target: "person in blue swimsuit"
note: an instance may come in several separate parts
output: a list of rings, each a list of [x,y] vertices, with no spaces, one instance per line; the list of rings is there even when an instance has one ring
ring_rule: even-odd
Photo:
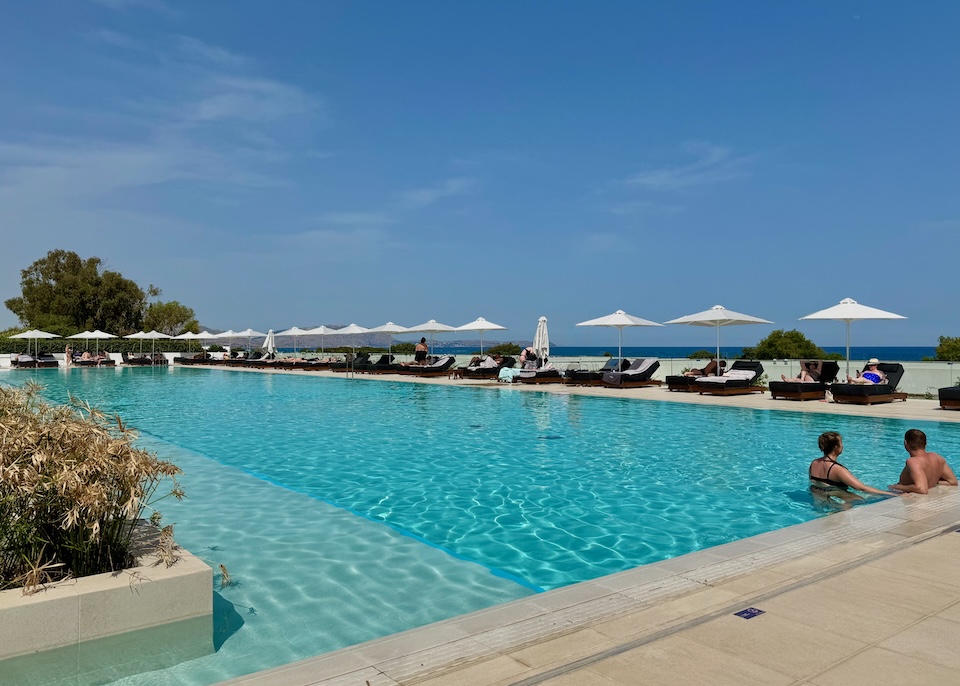
[[[882,495],[898,495],[896,492],[878,489],[865,485],[860,481],[844,466],[838,462],[837,457],[843,452],[843,445],[842,436],[836,432],[827,432],[820,435],[818,444],[823,456],[812,461],[808,470],[811,491],[816,495],[825,496],[836,496],[844,500],[848,500],[847,496],[851,489],[871,494]]]
[[[868,370],[861,373],[856,377],[847,376],[848,383],[867,384],[877,384],[886,383],[886,375],[878,368],[879,360],[876,358],[870,358],[867,363]]]

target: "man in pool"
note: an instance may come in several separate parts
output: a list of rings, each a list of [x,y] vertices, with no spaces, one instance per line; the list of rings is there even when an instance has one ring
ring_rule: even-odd
[[[958,482],[954,473],[941,455],[926,450],[926,435],[918,429],[911,429],[906,432],[904,440],[904,447],[909,455],[898,483],[889,487],[894,490],[906,493],[928,494],[930,488],[939,485],[946,485],[957,486]]]

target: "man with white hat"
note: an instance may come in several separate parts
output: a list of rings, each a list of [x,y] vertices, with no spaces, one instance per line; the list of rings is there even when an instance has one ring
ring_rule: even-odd
[[[847,379],[848,383],[866,384],[877,384],[886,383],[886,376],[878,367],[880,361],[876,358],[870,358],[867,363],[867,370],[862,373],[858,372],[856,379],[847,375]]]

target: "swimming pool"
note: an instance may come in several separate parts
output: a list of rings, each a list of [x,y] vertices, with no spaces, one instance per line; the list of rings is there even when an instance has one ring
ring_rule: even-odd
[[[375,380],[272,375],[175,367],[171,369],[73,369],[7,373],[0,380],[14,384],[33,377],[47,385],[48,398],[62,402],[68,391],[124,417],[144,433],[143,443],[182,466],[187,500],[163,505],[165,520],[176,522],[176,541],[214,566],[225,564],[236,584],[218,590],[230,610],[221,619],[218,653],[163,671],[164,683],[204,684],[295,660],[515,598],[765,532],[818,517],[805,489],[806,465],[816,454],[816,435],[838,429],[845,436],[844,460],[865,482],[881,486],[895,479],[903,460],[902,433],[911,426],[921,426],[938,449],[956,455],[960,432],[951,425],[551,394],[500,389],[433,386]]]

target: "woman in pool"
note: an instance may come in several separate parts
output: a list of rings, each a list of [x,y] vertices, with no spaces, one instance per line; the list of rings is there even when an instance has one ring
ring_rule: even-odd
[[[858,374],[856,378],[847,375],[847,383],[868,384],[880,384],[886,382],[886,376],[878,367],[880,361],[876,358],[871,358],[867,363],[868,370]]]
[[[816,496],[839,499],[848,502],[859,498],[856,494],[850,493],[851,489],[871,494],[882,495],[898,495],[895,492],[877,489],[864,484],[855,477],[848,469],[838,462],[837,458],[843,451],[842,436],[836,432],[827,432],[819,435],[818,444],[823,456],[815,459],[811,462],[808,471],[811,492]]]

